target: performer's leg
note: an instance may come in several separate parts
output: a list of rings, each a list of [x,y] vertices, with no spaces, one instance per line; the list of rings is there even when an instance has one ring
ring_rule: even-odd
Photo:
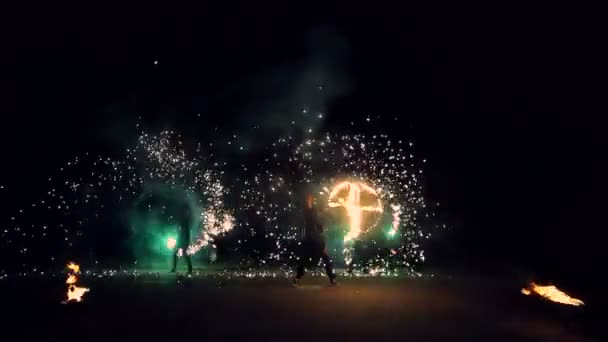
[[[305,268],[309,262],[310,254],[309,249],[310,251],[310,247],[308,242],[307,241],[303,241],[300,247],[299,257],[296,276],[296,280],[302,278],[305,272]]]
[[[188,270],[188,274],[191,274],[192,272],[192,264],[190,255],[186,253],[184,256],[186,258]]]
[[[305,263],[303,258],[301,258],[298,263],[296,277],[296,279],[301,279],[303,276],[305,272]]]
[[[330,279],[334,279],[336,276],[333,269],[333,263],[330,257],[329,257],[327,253],[323,253],[322,258],[323,261],[325,265],[325,269],[326,273]]]
[[[176,249],[173,254],[172,265],[171,273],[172,272],[176,272],[176,268],[178,255],[178,249]]]
[[[321,254],[322,261],[324,262],[325,268],[326,273],[332,283],[333,283],[336,276],[333,269],[333,262],[329,256],[326,247],[325,249],[325,245],[323,242],[323,248]]]

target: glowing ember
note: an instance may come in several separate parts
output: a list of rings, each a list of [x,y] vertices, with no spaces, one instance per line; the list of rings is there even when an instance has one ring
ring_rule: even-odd
[[[175,238],[171,237],[170,237],[167,239],[166,246],[168,249],[172,249],[175,248],[177,242]]]
[[[543,285],[538,285],[531,281],[529,288],[522,288],[521,292],[525,295],[530,295],[534,292],[547,299],[551,301],[563,304],[571,305],[576,306],[580,306],[585,305],[583,301],[579,299],[573,298],[568,295],[556,287],[552,285],[542,286]]]
[[[363,183],[353,183],[346,181],[335,186],[329,196],[329,207],[344,207],[350,222],[350,229],[344,239],[345,243],[356,238],[361,234],[362,230],[361,226],[362,222],[363,212],[368,211],[382,213],[383,210],[381,201],[376,190]],[[361,192],[371,194],[375,199],[374,205],[362,205],[361,200]],[[347,194],[345,198],[339,198],[338,194],[343,192],[347,190]]]
[[[76,286],[76,283],[78,279],[76,274],[80,273],[80,266],[74,263],[70,263],[66,266],[71,272],[66,280],[66,284],[68,284],[67,296],[67,300],[61,303],[65,304],[70,301],[74,301],[79,302],[82,300],[82,297],[85,293],[90,291],[89,288]]]

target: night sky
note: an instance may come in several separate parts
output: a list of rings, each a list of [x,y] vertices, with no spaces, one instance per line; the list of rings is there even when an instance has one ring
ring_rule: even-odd
[[[591,222],[602,209],[600,201],[592,200],[593,177],[601,174],[598,160],[600,125],[592,125],[586,117],[602,112],[591,100],[599,95],[593,64],[596,55],[594,22],[562,9],[451,8],[425,9],[414,8],[382,9],[383,14],[348,7],[299,8],[284,12],[276,8],[170,10],[162,7],[83,10],[50,8],[37,11],[16,9],[2,25],[1,88],[3,128],[0,144],[4,161],[0,178],[4,217],[46,191],[46,180],[67,160],[84,152],[118,154],[138,136],[135,127],[138,120],[150,129],[175,129],[192,138],[213,134],[213,128],[228,132],[294,115],[300,102],[309,100],[308,74],[318,72],[328,85],[328,95],[319,102],[326,108],[325,128],[345,129],[351,121],[380,116],[374,123],[392,136],[415,140],[417,154],[429,159],[425,182],[428,200],[441,203],[440,216],[450,228],[435,243],[437,263],[458,264],[460,268],[487,267],[497,260],[543,273],[572,278],[594,272],[602,243],[597,239],[603,226]],[[276,137],[282,129],[279,125],[253,140],[251,149]],[[247,158],[247,154],[229,158]]]

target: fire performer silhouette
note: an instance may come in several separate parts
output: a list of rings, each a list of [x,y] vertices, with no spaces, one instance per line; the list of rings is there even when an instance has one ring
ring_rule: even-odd
[[[336,285],[336,276],[333,269],[332,261],[328,255],[323,234],[323,228],[318,218],[318,214],[313,204],[314,197],[309,193],[306,198],[306,205],[304,209],[304,237],[301,243],[301,247],[296,277],[294,279],[292,284],[296,287],[300,285],[300,279],[304,276],[305,268],[308,264],[318,262],[319,258],[323,260],[326,272],[332,285]]]

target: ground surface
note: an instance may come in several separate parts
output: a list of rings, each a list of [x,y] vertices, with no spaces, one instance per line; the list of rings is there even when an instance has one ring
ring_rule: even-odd
[[[359,278],[341,278],[338,288],[329,287],[325,278],[318,276],[305,278],[301,288],[292,288],[284,274],[250,279],[241,276],[200,274],[189,280],[178,281],[174,275],[161,273],[136,276],[116,275],[109,277],[83,276],[80,283],[92,288],[81,303],[64,305],[59,303],[65,296],[64,276],[46,276],[33,279],[7,279],[0,281],[0,294],[5,315],[3,332],[12,331],[21,335],[42,335],[73,339],[78,336],[141,337],[210,338],[224,340],[243,338],[260,341],[277,340],[310,340],[359,341],[395,340],[424,341],[430,340],[535,341],[593,341],[587,310],[546,302],[541,299],[520,295],[518,285],[487,277]]]

